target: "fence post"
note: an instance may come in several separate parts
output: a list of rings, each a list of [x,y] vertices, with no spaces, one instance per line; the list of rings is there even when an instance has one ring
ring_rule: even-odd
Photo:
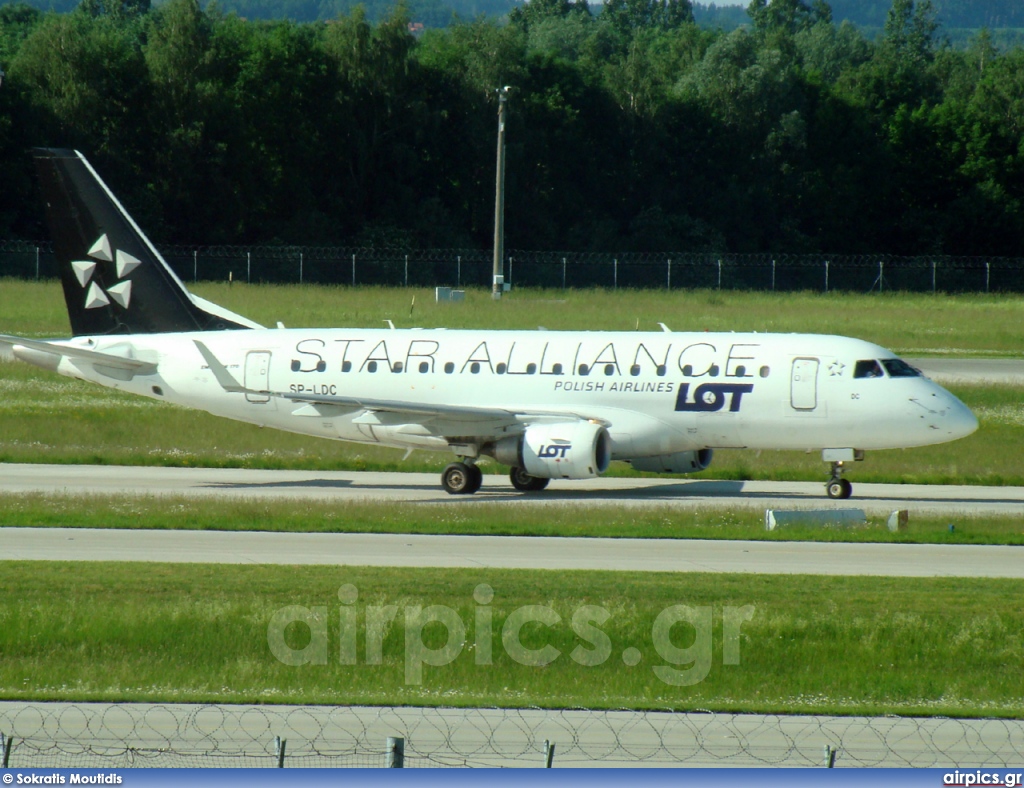
[[[985,267],[986,265],[986,271],[985,290],[986,294],[989,293],[990,279],[990,263],[986,261]]]
[[[352,256],[352,279],[351,283],[354,287],[356,283],[356,256],[354,253]]]
[[[546,768],[552,768],[555,749],[555,744],[546,739],[544,743],[546,755]]]
[[[247,284],[251,284],[251,252],[247,252]]]
[[[275,737],[274,741],[275,749],[275,754],[277,758],[277,768],[284,768],[284,763],[286,747],[286,741],[280,737]]]
[[[6,769],[9,768],[10,755],[13,742],[13,737],[7,737],[0,733],[0,741],[2,741],[2,768]]]
[[[878,279],[879,283],[879,292],[881,293],[884,288],[884,262],[880,260],[879,263],[879,275]]]
[[[717,289],[721,291],[722,277],[722,262],[720,258],[717,262],[718,268],[718,284]]]
[[[299,261],[300,265],[299,266],[299,280],[300,286],[303,282],[303,272],[304,254],[300,250]]]
[[[772,283],[771,288],[774,293],[776,286],[776,263],[775,259],[772,259],[772,276],[771,281]]]
[[[511,286],[513,278],[512,273],[513,275],[513,257],[509,256],[508,260],[509,266],[509,273],[507,281],[508,285]]]
[[[457,258],[457,287],[461,288],[461,254]]]
[[[40,250],[38,246],[35,249],[35,277],[38,282],[40,275]]]
[[[832,748],[827,743],[824,747],[824,754],[825,768],[835,768],[835,762],[838,750]]]
[[[407,253],[404,257],[404,287],[408,288],[408,256]]]
[[[668,259],[667,262],[666,285],[666,289],[671,289],[671,259]]]
[[[562,259],[562,289],[565,290],[566,288],[566,259],[564,256]]]
[[[829,293],[829,268],[830,264],[827,259],[825,262],[825,287],[824,289],[825,293]]]
[[[197,281],[197,250],[193,250],[194,273],[193,280],[195,284]]]
[[[933,294],[936,293],[936,262],[934,259],[932,262],[932,290]]]
[[[386,746],[387,750],[387,755],[386,768],[404,768],[404,738],[398,737],[388,737]]]
[[[618,262],[617,258],[613,258],[613,289],[617,290],[617,278]]]

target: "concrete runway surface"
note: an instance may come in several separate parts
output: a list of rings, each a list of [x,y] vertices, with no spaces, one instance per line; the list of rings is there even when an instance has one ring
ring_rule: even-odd
[[[3,557],[9,560],[94,561],[463,568],[687,572],[888,576],[893,577],[975,577],[1024,579],[1024,548],[1013,546],[967,545],[921,545],[693,540],[374,534],[298,534],[243,532],[118,530],[50,528],[0,528]]]
[[[384,766],[386,738],[404,737],[406,767],[445,766],[543,767],[546,740],[555,744],[553,767],[705,767],[824,766],[824,745],[837,749],[836,767],[1019,767],[1024,760],[1024,721],[1017,720],[777,715],[566,710],[391,707],[279,706],[68,703],[27,704],[0,701],[0,727],[15,739],[11,767],[65,765],[111,768],[121,766],[274,766],[274,737],[287,740],[285,766]]]
[[[940,384],[985,384],[1024,385],[1024,359],[970,359],[938,357],[906,358],[906,361]]]
[[[0,479],[0,494],[33,492],[70,495],[117,494],[293,500],[319,499],[343,504],[353,501],[379,501],[470,506],[488,503],[654,506],[697,509],[863,509],[870,515],[887,515],[897,509],[909,509],[911,516],[1024,515],[1024,487],[858,484],[855,471],[848,474],[854,486],[854,498],[843,502],[826,498],[823,482],[750,482],[649,478],[645,479],[604,477],[578,481],[556,480],[542,493],[524,494],[513,489],[506,475],[485,474],[483,488],[473,496],[451,496],[441,488],[439,474],[330,471],[305,471],[64,465],[3,464]]]

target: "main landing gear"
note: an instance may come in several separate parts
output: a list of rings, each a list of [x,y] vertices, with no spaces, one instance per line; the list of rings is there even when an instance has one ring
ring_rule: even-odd
[[[449,464],[444,470],[441,477],[442,486],[449,494],[458,495],[466,495],[476,493],[482,486],[482,471],[474,462],[460,461]],[[536,477],[526,473],[522,468],[513,467],[510,472],[510,479],[513,486],[518,490],[524,492],[533,492],[540,491],[546,488],[550,480],[546,478]]]
[[[533,492],[540,491],[546,488],[550,480],[547,478],[538,477],[527,474],[524,469],[517,467],[512,467],[510,473],[510,480],[513,486],[518,490],[524,492]]]
[[[845,466],[842,461],[835,461],[831,463],[831,477],[826,486],[826,492],[829,498],[836,499],[847,499],[851,497],[852,491],[852,484],[847,480],[841,477]]]
[[[450,494],[472,494],[477,492],[482,484],[482,471],[476,464],[459,461],[448,465],[444,470],[441,477],[443,487]]]

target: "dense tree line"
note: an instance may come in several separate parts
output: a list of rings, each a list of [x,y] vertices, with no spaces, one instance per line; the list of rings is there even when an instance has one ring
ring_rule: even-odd
[[[696,26],[689,0],[612,0],[598,17],[583,0],[536,0],[513,11],[506,24],[480,19],[413,36],[403,8],[374,25],[358,10],[325,23],[252,22],[183,0],[148,8],[145,0],[85,0],[70,14],[41,14],[21,5],[0,6],[0,67],[8,73],[0,92],[0,237],[45,238],[27,149],[33,145],[77,147],[88,155],[150,233],[163,242],[488,246],[492,232],[497,85],[512,85],[508,124],[506,243],[534,249],[1021,255],[1024,235],[1024,50],[999,51],[984,32],[963,50],[942,46],[935,9],[928,0],[893,0],[880,39],[868,39],[821,0],[752,0],[749,27],[726,33]]]

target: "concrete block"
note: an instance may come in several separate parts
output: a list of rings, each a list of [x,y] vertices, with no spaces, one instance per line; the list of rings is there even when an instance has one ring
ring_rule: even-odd
[[[864,524],[867,520],[865,511],[860,509],[801,510],[770,510],[765,511],[765,529],[771,531],[780,526],[789,524],[828,525],[851,525]]]
[[[887,523],[888,530],[892,532],[902,531],[906,531],[908,527],[909,517],[909,510],[896,510],[891,513],[888,518]]]

